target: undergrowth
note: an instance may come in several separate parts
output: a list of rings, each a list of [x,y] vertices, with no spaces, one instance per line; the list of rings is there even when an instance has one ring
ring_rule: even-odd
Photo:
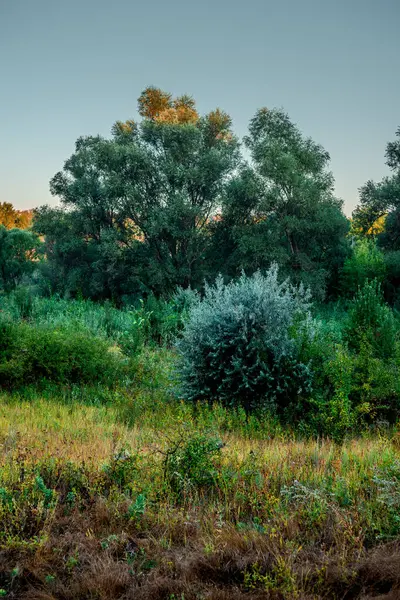
[[[396,590],[399,585],[397,540],[400,533],[400,444],[398,431],[378,431],[362,438],[345,440],[341,446],[325,439],[304,441],[273,424],[221,406],[192,406],[172,400],[140,404],[140,389],[137,394],[139,405],[129,420],[129,399],[121,392],[114,392],[114,400],[97,404],[88,397],[86,406],[70,396],[59,400],[50,389],[45,397],[26,394],[2,395],[0,407],[0,509],[2,526],[0,536],[0,587],[5,597],[34,599],[116,598],[211,599],[236,598],[361,598],[372,592]],[[160,373],[158,385],[166,385]]]

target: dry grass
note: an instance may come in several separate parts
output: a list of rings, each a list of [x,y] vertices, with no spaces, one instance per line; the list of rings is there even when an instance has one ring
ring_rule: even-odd
[[[34,402],[12,401],[5,396],[0,406],[0,498],[2,526],[0,537],[0,588],[7,598],[34,600],[119,599],[185,600],[270,599],[339,599],[400,598],[400,552],[398,515],[400,511],[400,458],[397,442],[382,436],[347,441],[341,448],[327,440],[252,439],[243,429],[228,428],[215,411],[213,422],[205,415],[195,414],[183,406],[166,405],[161,411],[143,413],[132,428],[121,423],[119,407],[69,405],[38,398]],[[218,435],[226,445],[211,459],[212,477],[206,486],[193,470],[180,488],[173,487],[165,466],[165,452],[179,440],[182,448],[200,432],[204,436]]]

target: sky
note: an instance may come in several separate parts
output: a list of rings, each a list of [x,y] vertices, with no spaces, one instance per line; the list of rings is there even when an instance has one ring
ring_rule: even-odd
[[[331,166],[336,182],[336,194],[343,199],[345,212],[349,215],[357,203],[358,188],[369,179],[378,180],[389,173],[384,156],[386,143],[393,139],[400,122],[400,0],[388,0],[185,0],[67,0],[0,0],[0,202],[10,202],[20,210],[58,202],[49,193],[49,181],[73,152],[75,140],[81,135],[108,134],[114,121],[137,117],[137,98],[145,87],[152,84],[176,95],[187,93],[195,98],[199,112],[205,113],[219,106],[231,115],[236,133],[241,137],[246,134],[249,121],[259,107],[283,107],[304,133],[323,145],[331,156]]]

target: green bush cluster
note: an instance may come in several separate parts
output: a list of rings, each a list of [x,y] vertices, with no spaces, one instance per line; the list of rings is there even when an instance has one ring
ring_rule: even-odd
[[[320,321],[316,323],[315,334],[310,344],[304,348],[304,360],[309,359],[314,374],[313,391],[308,399],[304,408],[306,427],[314,433],[323,433],[341,440],[347,432],[354,431],[378,422],[395,422],[400,410],[400,346],[397,322],[392,310],[385,304],[379,281],[366,281],[350,303],[342,325],[335,322]]]
[[[361,239],[355,245],[352,255],[347,258],[343,265],[341,277],[341,291],[343,295],[352,298],[365,283],[366,281],[376,279],[381,285],[385,281],[387,274],[387,267],[384,254],[375,244],[373,240],[367,239]]]
[[[287,281],[279,282],[277,266],[272,266],[265,276],[258,272],[251,277],[243,275],[237,280],[225,285],[220,277],[213,286],[206,286],[204,298],[192,305],[179,342],[177,346],[180,358],[178,368],[182,384],[181,395],[191,400],[219,400],[230,406],[242,405],[248,410],[264,407],[271,407],[279,411],[290,408],[297,397],[310,389],[312,376],[308,364],[303,362],[299,356],[301,346],[304,342],[303,338],[312,335],[312,326],[308,311],[308,293],[301,287],[294,287]]]
[[[363,287],[359,289],[350,306],[346,335],[349,345],[357,351],[364,345],[370,346],[372,354],[384,358],[389,358],[393,356],[395,352],[396,334],[397,334],[395,321],[392,310],[385,304],[379,281],[375,279],[371,281],[366,280]]]
[[[85,331],[119,345],[128,355],[135,355],[145,344],[171,346],[177,335],[181,331],[189,308],[198,298],[197,292],[190,289],[178,288],[169,299],[158,298],[153,295],[117,309],[109,300],[101,304],[88,300],[66,299],[58,296],[41,297],[33,285],[21,285],[7,295],[0,296],[0,312],[16,323],[23,320],[36,325],[43,325],[70,331]]]
[[[74,334],[78,332],[82,333],[86,332],[90,335],[106,340],[111,344],[119,344],[126,354],[135,355],[145,341],[146,330],[148,315],[142,304],[139,308],[118,309],[108,301],[101,305],[89,300],[67,300],[55,296],[48,298],[39,296],[34,288],[27,286],[20,286],[7,296],[0,297],[0,308],[2,314],[14,322],[26,321],[35,326],[44,327],[61,330]]]
[[[189,400],[218,400],[229,406],[244,406],[246,411],[266,410],[304,433],[323,434],[341,441],[348,432],[379,422],[394,422],[400,412],[400,349],[397,322],[392,310],[386,305],[379,281],[366,279],[341,317],[342,323],[334,319],[311,319],[304,291],[279,283],[277,269],[273,268],[264,276],[257,274],[249,279],[243,275],[237,282],[224,285],[220,279],[215,286],[207,288],[204,299],[191,307],[178,348],[180,354],[179,373],[182,381],[181,394]]]
[[[2,318],[0,322],[0,387],[11,388],[46,381],[54,382],[58,384],[70,384],[75,383],[84,384],[101,383],[108,386],[113,386],[122,376],[127,365],[127,361],[118,350],[113,349],[105,340],[81,331],[74,332],[51,328],[47,326],[36,326],[26,323],[14,323]]]
[[[365,279],[352,299],[325,306],[312,306],[307,290],[282,280],[274,265],[266,274],[244,275],[226,285],[220,277],[213,286],[206,286],[203,296],[189,289],[179,289],[168,299],[149,296],[135,306],[117,308],[109,302],[99,304],[86,300],[67,300],[56,297],[42,298],[31,287],[19,286],[6,296],[0,296],[0,385],[8,390],[45,382],[82,389],[87,385],[103,385],[105,399],[109,388],[122,387],[131,394],[128,399],[124,391],[117,407],[127,421],[132,422],[143,405],[156,406],[171,400],[174,385],[180,398],[193,402],[201,401],[243,411],[245,421],[249,424],[254,415],[280,427],[288,425],[302,434],[327,435],[339,441],[348,433],[378,424],[395,422],[400,412],[400,345],[397,313],[385,301],[385,283],[378,279]],[[366,244],[360,255],[368,257],[372,247]]]
[[[224,445],[219,438],[208,434],[195,432],[178,438],[175,442],[171,443],[165,454],[164,465],[164,476],[171,489],[179,498],[183,498],[185,495],[195,493],[205,489],[211,488],[215,485],[218,474],[215,464],[215,460]]]

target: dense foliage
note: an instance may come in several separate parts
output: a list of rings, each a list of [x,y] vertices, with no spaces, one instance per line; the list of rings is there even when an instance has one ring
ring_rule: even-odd
[[[34,383],[42,384],[48,381],[60,384],[92,384],[101,383],[112,386],[122,374],[125,366],[122,356],[118,353],[113,352],[106,342],[93,336],[89,336],[87,332],[72,332],[43,327],[33,327],[25,323],[16,324],[1,320],[0,325],[0,387],[11,389]]]
[[[293,328],[303,328],[306,335],[311,335],[307,309],[308,294],[301,288],[295,288],[287,282],[279,283],[277,267],[273,266],[264,277],[259,272],[249,278],[243,275],[236,281],[225,285],[220,277],[213,286],[207,286],[203,299],[191,306],[178,348],[181,359],[179,371],[182,379],[184,397],[191,399],[220,400],[231,406],[243,405],[248,410],[268,406],[281,412],[310,387],[311,376],[308,367],[299,360],[299,348],[293,336]]]
[[[342,212],[342,202],[335,198],[333,192],[334,179],[328,168],[330,156],[322,147],[309,138],[305,138],[283,110],[260,109],[250,123],[249,133],[244,142],[252,156],[252,167],[247,166],[231,181],[226,193],[220,227],[228,242],[227,253],[224,258],[234,274],[241,270],[252,271],[259,268],[267,269],[273,260],[280,265],[281,270],[295,282],[301,282],[311,286],[315,297],[323,300],[327,293],[332,294],[337,286],[338,273],[349,250],[346,238],[348,223]]]
[[[250,157],[245,161],[228,116],[219,109],[201,117],[192,98],[147,87],[137,102],[142,122],[116,122],[110,140],[99,136],[79,138],[73,155],[51,182],[51,191],[61,199],[61,206],[37,209],[32,230],[9,204],[0,205],[0,592],[2,598],[83,598],[180,600],[370,598],[399,597],[400,484],[399,422],[400,412],[400,140],[387,144],[386,159],[394,174],[379,183],[369,182],[360,189],[360,202],[350,226],[334,193],[328,152],[301,133],[282,110],[258,110],[243,142]]]
[[[192,98],[185,96],[173,99],[171,95],[155,88],[147,88],[139,98],[138,109],[142,121],[115,122],[111,139],[95,136],[78,138],[74,154],[64,163],[64,169],[53,177],[50,185],[52,193],[61,199],[61,208],[42,207],[35,212],[34,230],[45,237],[47,262],[43,266],[43,279],[53,292],[95,299],[112,299],[118,302],[152,293],[158,296],[173,293],[176,286],[200,288],[221,273],[228,278],[239,275],[243,269],[249,273],[277,262],[286,275],[313,286],[315,296],[322,298],[337,291],[338,272],[349,250],[346,238],[349,223],[342,212],[342,203],[333,196],[333,178],[328,169],[329,155],[322,147],[303,135],[283,111],[262,109],[255,114],[244,142],[251,155],[251,162],[246,161],[233,134],[230,117],[219,108],[202,117],[198,113]]]
[[[30,231],[22,230],[18,228],[7,229],[2,225],[0,225],[0,290],[10,291],[28,275],[34,271],[41,254],[41,245],[36,235]]]
[[[356,226],[363,235],[377,235],[381,246],[386,249],[399,250],[399,228],[400,206],[400,127],[395,134],[398,139],[387,144],[385,157],[387,166],[391,169],[393,175],[385,177],[382,181],[377,183],[370,180],[360,189],[360,203],[354,212],[353,217]],[[386,216],[384,226],[377,226],[382,216]]]
[[[0,274],[2,322],[0,363],[4,385],[17,387],[46,379],[59,385],[103,382],[124,389],[138,376],[139,362],[149,347],[178,348],[170,374],[181,397],[245,408],[247,415],[261,410],[304,433],[330,435],[340,442],[349,432],[381,421],[394,422],[400,411],[400,351],[397,309],[400,303],[400,250],[397,243],[398,199],[400,164],[399,140],[387,144],[386,159],[394,174],[379,183],[367,182],[360,190],[360,206],[355,210],[351,224],[342,213],[342,202],[334,196],[334,183],[327,150],[301,132],[282,109],[258,109],[243,140],[246,156],[233,132],[231,118],[219,108],[202,117],[190,96],[177,97],[152,86],[143,91],[137,103],[141,121],[116,121],[110,138],[91,136],[78,138],[74,153],[50,182],[51,192],[62,201],[59,207],[44,206],[36,211],[32,230],[15,229],[17,214],[9,205],[1,205],[7,228],[0,227]]]
[[[210,242],[208,223],[220,204],[226,180],[239,162],[238,143],[232,133],[229,116],[217,110],[201,118],[179,121],[156,118],[146,110],[141,110],[146,118],[138,125],[132,122],[114,124],[112,139],[108,140],[99,136],[82,138],[77,141],[75,153],[66,161],[63,172],[58,173],[51,181],[51,192],[62,199],[63,209],[41,208],[35,215],[35,230],[46,237],[47,268],[46,276],[54,290],[75,295],[79,293],[86,297],[119,299],[123,296],[145,294],[151,291],[160,295],[173,291],[176,286],[201,285],[206,273],[203,259]]]

